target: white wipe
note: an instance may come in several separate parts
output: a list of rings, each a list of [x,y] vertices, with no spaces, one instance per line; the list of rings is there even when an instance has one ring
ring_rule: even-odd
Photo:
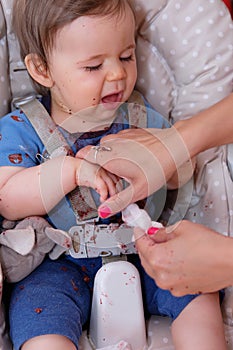
[[[152,226],[152,222],[150,217],[146,211],[142,209],[139,208],[137,204],[133,203],[126,207],[122,212],[122,218],[125,223],[130,226],[135,227],[139,227],[146,231]]]

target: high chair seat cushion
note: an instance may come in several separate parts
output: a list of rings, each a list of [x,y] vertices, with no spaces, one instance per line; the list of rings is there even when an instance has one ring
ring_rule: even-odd
[[[130,0],[135,9],[137,25],[137,52],[138,72],[137,89],[141,91],[151,104],[156,109],[172,122],[189,117],[220,100],[232,91],[233,65],[233,48],[232,21],[228,10],[222,0],[197,0],[193,1],[181,0]],[[11,15],[13,0],[0,0],[0,117],[10,111],[12,99],[31,93],[33,89],[20,57],[19,48],[11,27]],[[160,349],[173,350],[169,330],[169,319],[159,319],[153,316],[148,325],[149,341],[155,340],[151,349],[156,350]],[[233,337],[231,324],[232,320],[233,301],[230,290],[227,305],[228,311],[225,319],[228,324],[226,328],[226,334],[229,340],[229,349],[233,350],[232,341]],[[202,166],[212,155],[207,154],[200,163],[198,183],[204,185],[208,182],[202,170]],[[206,217],[205,223],[218,225],[217,216]],[[223,153],[219,153],[218,159],[222,159],[226,169],[226,159],[227,151],[225,147]],[[0,349],[11,350],[7,341],[7,337],[4,337]],[[227,227],[216,226],[220,231],[226,234],[233,231]],[[221,205],[225,218],[228,214],[227,205]],[[85,339],[85,334],[81,341],[80,349],[89,350],[87,343],[82,349],[82,343]],[[228,178],[227,188],[229,192],[233,185]],[[225,204],[226,192],[219,196]],[[202,219],[203,211],[199,210],[201,221]],[[4,329],[4,319],[2,323]],[[151,330],[156,328],[156,332]]]

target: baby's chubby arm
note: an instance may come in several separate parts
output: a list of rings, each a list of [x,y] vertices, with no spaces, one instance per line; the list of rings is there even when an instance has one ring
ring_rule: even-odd
[[[100,200],[105,200],[109,194],[111,196],[116,193],[116,184],[118,180],[116,176],[108,173],[103,169],[96,165],[88,163],[87,161],[69,156],[61,156],[49,160],[43,164],[29,168],[5,166],[0,168],[0,214],[10,220],[16,220],[24,218],[28,216],[37,215],[44,215],[57,205],[63,197],[78,186],[88,186],[94,188],[100,195]]]

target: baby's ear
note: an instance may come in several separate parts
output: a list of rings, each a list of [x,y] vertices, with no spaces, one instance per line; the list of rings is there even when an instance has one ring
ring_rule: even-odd
[[[28,72],[32,78],[34,80],[41,85],[50,88],[53,86],[53,81],[51,77],[48,69],[37,54],[28,54],[25,58],[25,64],[28,71]]]

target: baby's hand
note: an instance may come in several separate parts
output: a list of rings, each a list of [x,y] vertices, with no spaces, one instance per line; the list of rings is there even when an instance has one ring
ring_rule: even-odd
[[[77,185],[82,186],[91,187],[96,190],[97,193],[99,193],[101,202],[105,201],[109,196],[113,196],[118,192],[122,190],[122,183],[119,177],[105,170],[98,165],[93,164],[86,161],[82,160],[80,167],[76,170],[76,181]]]

